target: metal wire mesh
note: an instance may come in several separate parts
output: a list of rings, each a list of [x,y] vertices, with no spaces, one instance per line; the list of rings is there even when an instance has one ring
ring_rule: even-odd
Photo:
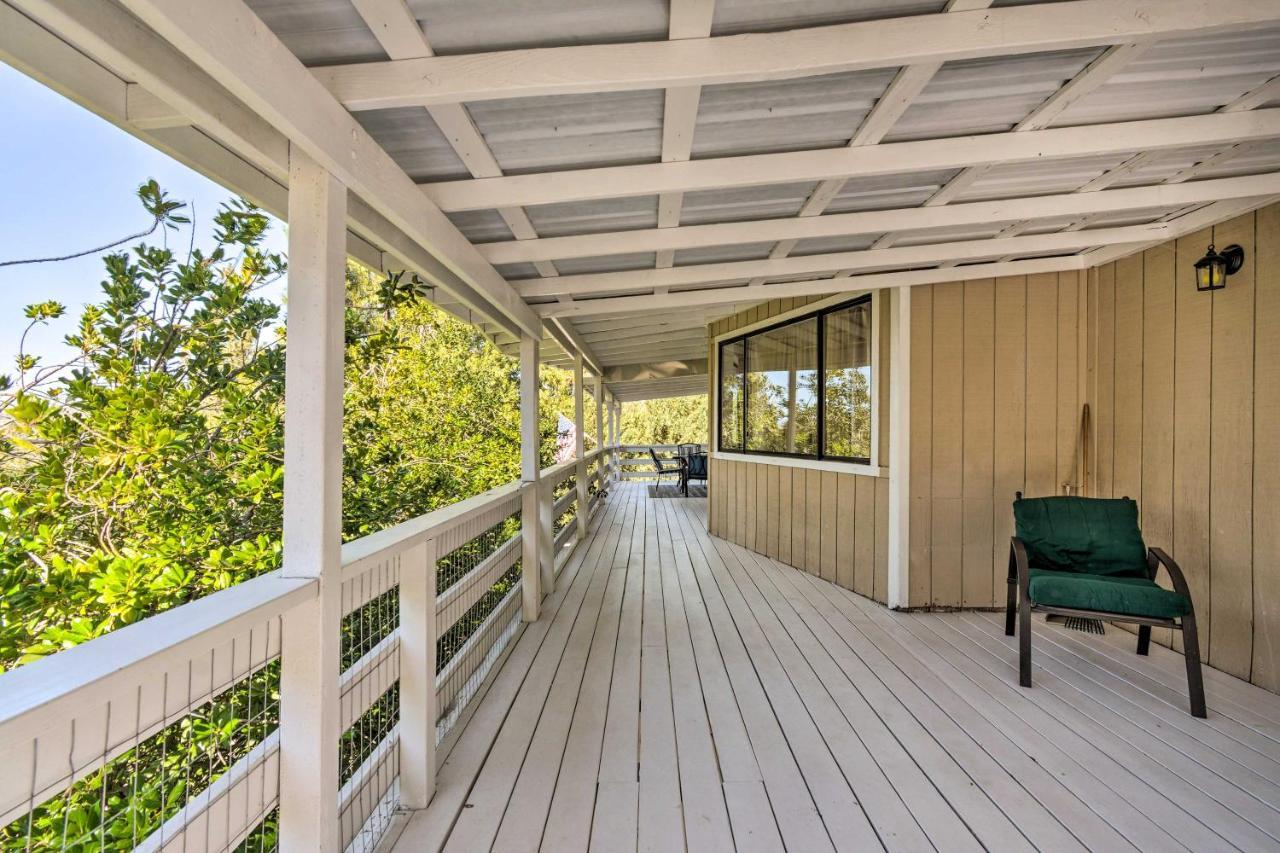
[[[398,805],[398,756],[396,728],[399,718],[399,645],[400,605],[399,596],[400,560],[393,556],[343,583],[341,594],[343,612],[339,699],[345,729],[339,741],[340,803],[339,818],[344,848],[356,842],[358,849],[371,849],[386,829],[392,813]]]
[[[76,741],[75,720],[72,724],[66,779],[74,781],[55,796],[38,803],[34,787],[28,814],[0,829],[0,850],[130,850],[153,835],[161,842],[181,837],[207,849],[233,845],[241,833],[258,824],[274,805],[279,778],[274,734],[279,724],[280,660],[276,657],[281,625],[277,616],[245,636],[188,663],[184,678],[167,674],[161,686],[163,709],[178,708],[164,727],[146,736],[135,720],[111,720],[112,704],[106,706],[107,721],[99,733],[132,730],[130,741],[102,740],[101,749],[87,751]],[[137,715],[141,701],[129,705]]]
[[[445,594],[453,585],[466,576],[520,530],[521,513],[516,511],[438,559],[436,564],[437,578],[437,594]]]
[[[273,808],[258,825],[251,830],[244,840],[236,846],[235,853],[274,853],[278,848],[278,808]]]

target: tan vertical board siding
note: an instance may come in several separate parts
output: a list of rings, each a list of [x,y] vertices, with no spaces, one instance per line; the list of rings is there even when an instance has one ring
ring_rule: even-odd
[[[808,544],[807,479],[808,470],[796,467],[792,472],[792,518],[793,532],[791,546],[791,564],[799,568],[807,568],[806,556]]]
[[[1257,212],[1255,230],[1255,326],[1253,504],[1255,515],[1252,562],[1254,573],[1254,637],[1251,680],[1268,690],[1280,692],[1280,356],[1280,206],[1273,205]]]
[[[1091,401],[1098,449],[1095,464],[1096,479],[1094,492],[1097,497],[1113,497],[1114,387],[1115,320],[1114,301],[1115,263],[1096,269],[1096,353],[1095,357],[1096,397]]]
[[[1210,561],[1214,571],[1210,604],[1213,614],[1208,657],[1213,666],[1247,680],[1252,659],[1252,552],[1254,303],[1254,217],[1252,213],[1214,227],[1214,243],[1220,247],[1238,243],[1245,251],[1244,266],[1229,280],[1227,288],[1213,292],[1212,342],[1211,449]]]
[[[908,593],[908,605],[914,607],[927,606],[931,599],[931,547],[932,403],[933,338],[932,317],[933,288],[929,286],[916,286],[902,292],[910,294],[911,353],[910,360],[910,471],[909,476],[910,510]]]
[[[822,471],[812,469],[806,471],[806,547],[804,568],[813,575],[821,576],[822,517],[821,508],[822,490],[821,479]]]
[[[994,386],[994,355],[995,283],[991,278],[964,283],[963,422],[963,535],[961,603],[967,607],[988,607],[994,604],[993,568]]]
[[[932,392],[933,424],[932,523],[932,588],[931,603],[936,606],[958,606],[961,602],[963,526],[963,434],[965,402],[964,391],[964,282],[934,285],[933,310],[933,383]]]
[[[1079,279],[1075,270],[1058,273],[1057,352],[1057,478],[1058,493],[1062,493],[1061,485],[1068,483],[1079,486],[1080,481],[1077,449],[1081,416],[1079,395],[1078,346],[1079,312]]]
[[[863,595],[870,595],[870,589],[863,589],[859,581],[858,571],[861,567],[855,565],[855,558],[856,488],[858,480],[863,479],[847,474],[839,474],[837,478],[836,491],[837,516],[836,523],[836,583],[843,588],[850,589]]]
[[[753,549],[762,554],[766,554],[768,543],[768,504],[770,488],[770,466],[766,464],[757,464],[753,466],[757,469],[756,486],[754,492],[754,519],[755,533]]]
[[[875,522],[875,541],[874,552],[875,566],[872,596],[877,602],[887,603],[888,567],[888,538],[889,482],[887,478],[875,478],[875,499],[876,503]]]
[[[854,572],[854,587],[857,592],[869,597],[873,596],[876,526],[876,478],[858,476],[849,478],[856,495],[855,499]]]
[[[792,546],[795,525],[793,491],[793,475],[796,469],[779,466],[779,487],[778,491],[779,511],[779,533],[778,560],[794,566],[794,554]]]
[[[1173,547],[1174,326],[1175,246],[1171,243],[1166,243],[1144,252],[1143,323],[1143,430],[1141,454],[1142,484],[1142,528],[1146,543],[1168,549]],[[1171,640],[1170,629],[1158,629],[1152,637],[1166,646]],[[1169,584],[1161,572],[1161,584]]]
[[[1196,611],[1202,656],[1207,660],[1212,613],[1210,607],[1211,583],[1209,552],[1210,465],[1210,423],[1212,299],[1196,290],[1193,274],[1182,274],[1175,279],[1175,381],[1174,394],[1175,428],[1174,432],[1173,555],[1186,575]],[[1176,242],[1175,270],[1191,270],[1213,236],[1210,228],[1181,238]],[[1181,648],[1181,633],[1173,638],[1175,648]]]
[[[995,286],[993,469],[993,585],[998,602],[1003,602],[1007,589],[1007,564],[1011,538],[1014,531],[1011,505],[1016,492],[1025,487],[1026,433],[1026,277],[999,278]]]
[[[737,462],[735,466],[737,470],[737,499],[735,508],[736,526],[736,534],[734,541],[738,544],[744,544],[749,534],[749,512],[750,508],[748,476],[749,472],[754,466],[749,463]]]
[[[767,492],[765,504],[766,516],[766,546],[763,553],[774,559],[778,559],[779,517],[780,510],[779,501],[779,466],[771,465],[767,467]]]
[[[1056,272],[1028,276],[1026,290],[1027,375],[1026,380],[1025,493],[1029,496],[1057,495],[1056,461],[1057,449],[1057,320],[1058,300]]]
[[[820,484],[821,518],[820,574],[823,579],[833,582],[837,580],[837,530],[839,511],[839,505],[837,499],[837,473],[833,471],[820,471]]]
[[[1115,281],[1115,353],[1113,490],[1115,497],[1128,496],[1138,502],[1140,513],[1142,504],[1141,449],[1143,426],[1142,418],[1143,278],[1143,256],[1138,254],[1116,262]]]
[[[744,507],[746,520],[746,529],[742,544],[752,550],[758,550],[760,537],[757,521],[758,497],[758,481],[763,465],[759,464],[746,464],[747,496]]]

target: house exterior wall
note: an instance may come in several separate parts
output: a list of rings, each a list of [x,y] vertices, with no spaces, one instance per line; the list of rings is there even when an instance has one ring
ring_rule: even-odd
[[[747,461],[716,458],[714,450],[710,461],[709,498],[709,532],[881,602],[887,601],[889,488],[887,476],[873,476],[838,470],[789,466],[767,456]],[[709,374],[709,435],[715,448],[716,338],[821,301],[824,297],[772,300],[714,323],[708,328]],[[889,375],[887,310],[878,310],[877,420],[877,454],[883,465],[888,455],[888,389]]]
[[[1078,439],[1086,382],[1082,317],[1086,309],[1086,276],[1076,271],[911,287],[909,542],[908,604],[912,607],[1002,607],[1005,599],[1009,540],[1012,533],[1011,503],[1018,490],[1028,495],[1060,495],[1064,483],[1079,483]]]
[[[1090,271],[1087,289],[1091,320],[1087,330],[1093,354],[1088,391],[1094,413],[1096,473],[1094,493],[1105,496],[1129,495],[1139,502],[1146,543],[1165,548],[1184,569],[1197,610],[1203,656],[1213,666],[1273,691],[1280,691],[1280,205],[1273,205]],[[1219,291],[1204,294],[1195,290],[1192,266],[1211,241],[1221,248],[1234,243],[1245,248],[1245,266]],[[1157,630],[1153,639],[1180,648],[1181,634]]]

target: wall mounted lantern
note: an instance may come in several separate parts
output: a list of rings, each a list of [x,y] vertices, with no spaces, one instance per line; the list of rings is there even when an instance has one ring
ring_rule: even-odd
[[[1226,278],[1235,273],[1242,267],[1244,260],[1244,249],[1238,245],[1231,245],[1223,249],[1221,253],[1216,251],[1214,245],[1210,244],[1204,257],[1194,263],[1197,291],[1211,291],[1225,288]]]

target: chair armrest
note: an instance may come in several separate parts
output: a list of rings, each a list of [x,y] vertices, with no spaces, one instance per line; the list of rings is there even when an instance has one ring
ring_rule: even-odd
[[[1015,536],[1011,538],[1010,581],[1016,579],[1018,583],[1020,596],[1025,598],[1029,591],[1029,561],[1025,543],[1019,538]]]
[[[1179,565],[1162,549],[1152,546],[1148,551],[1148,565],[1151,579],[1154,580],[1160,566],[1164,567],[1169,575],[1175,591],[1191,601],[1191,596],[1189,586]]]

